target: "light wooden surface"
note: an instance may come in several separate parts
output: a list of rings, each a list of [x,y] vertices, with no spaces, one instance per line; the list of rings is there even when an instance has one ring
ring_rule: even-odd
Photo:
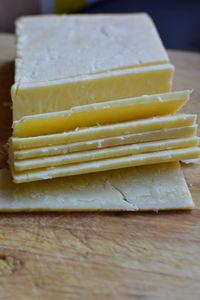
[[[141,300],[174,299],[179,300],[200,299],[200,173],[200,165],[184,165],[184,171],[197,207],[191,212],[184,211],[176,212],[144,213],[64,213],[0,214],[0,299],[8,300],[39,299],[57,300],[64,299],[121,299]],[[11,115],[9,109],[10,102],[9,95],[9,89],[13,79],[13,71],[14,43],[13,36],[0,36],[0,131],[1,145],[3,145],[10,134]],[[183,111],[200,113],[200,54],[173,51],[169,51],[170,56],[177,69],[174,82],[174,89],[194,88],[192,99]],[[5,166],[6,156],[6,148],[1,146],[0,150],[0,167]]]

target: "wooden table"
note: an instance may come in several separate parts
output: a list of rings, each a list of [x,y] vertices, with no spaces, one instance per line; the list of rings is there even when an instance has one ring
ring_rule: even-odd
[[[185,211],[173,212],[145,213],[36,213],[0,214],[0,299],[6,300],[41,299],[96,299],[129,299],[133,300],[180,299],[200,299],[200,171],[200,165],[184,165],[184,171],[197,208],[190,212]],[[3,145],[11,133],[11,120],[9,90],[13,80],[14,62],[14,41],[13,36],[0,35],[0,129],[1,145]],[[185,112],[200,112],[200,54],[175,51],[169,51],[170,56],[177,69],[175,74],[174,89],[181,89],[194,88],[192,99],[184,109]],[[0,150],[0,167],[4,167],[6,159],[6,148],[1,146]]]

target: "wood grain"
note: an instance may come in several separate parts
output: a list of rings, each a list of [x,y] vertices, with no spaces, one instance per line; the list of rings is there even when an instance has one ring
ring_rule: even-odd
[[[129,299],[133,300],[180,299],[200,299],[200,203],[199,199],[200,191],[200,166],[196,165],[184,165],[184,171],[197,207],[191,212],[134,213],[66,213],[0,214],[0,298],[5,300],[42,299]],[[5,143],[11,132],[10,127],[11,121],[9,89],[13,79],[13,73],[14,41],[13,36],[0,36],[0,130],[1,146]],[[200,113],[200,54],[174,51],[169,51],[170,56],[177,69],[174,82],[174,89],[194,88],[194,92],[190,102],[183,111]],[[0,167],[5,166],[6,156],[5,147],[0,147]]]

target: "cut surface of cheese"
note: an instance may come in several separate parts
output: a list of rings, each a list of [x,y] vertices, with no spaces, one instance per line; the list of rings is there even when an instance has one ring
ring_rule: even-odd
[[[137,167],[91,174],[60,178],[32,183],[26,183],[17,185],[13,182],[10,174],[8,170],[0,170],[0,211],[14,212],[17,211],[67,211],[112,210],[110,211],[119,210],[135,211],[146,210],[185,209],[195,207],[182,172],[179,163],[167,163],[150,166]]]
[[[15,83],[12,87],[11,93],[13,102],[13,119],[18,120],[24,116],[38,114],[67,110],[72,107],[81,105],[104,102],[112,100],[127,98],[132,97],[137,97],[146,94],[164,93],[171,91],[171,83],[174,69],[172,65],[168,64],[162,65],[136,68],[116,71],[109,71],[104,74],[86,75],[80,78],[72,78],[45,82]]]
[[[28,82],[35,81],[51,81],[57,79],[72,77],[85,74],[96,73],[114,69],[127,68],[131,66],[136,66],[159,63],[163,63],[169,60],[153,23],[148,15],[143,14],[117,14],[73,15],[67,15],[59,16],[55,15],[43,16],[23,17],[18,20],[16,24],[16,32],[18,40],[17,47],[16,81]]]
[[[27,138],[22,138],[12,137],[11,142],[13,150],[22,149],[28,148],[29,149],[51,145],[60,145],[79,142],[84,141],[90,141],[96,139],[111,137],[129,134],[158,130],[165,128],[172,128],[177,127],[190,126],[194,124],[196,120],[196,115],[184,114],[179,115],[158,117],[154,118],[122,123],[110,125],[106,125],[87,128],[58,134],[54,134]]]
[[[17,172],[12,169],[14,182],[18,183],[42,180],[66,176],[77,175],[109,170],[115,169],[122,168],[152,164],[156,164],[166,162],[171,162],[190,159],[195,159],[200,157],[200,148],[196,147],[190,147],[192,148],[187,148],[171,150],[167,150],[163,151],[144,154],[129,155],[124,157],[114,158],[95,161],[83,163],[60,166],[56,167],[44,168],[26,171]]]
[[[60,155],[70,153],[101,149],[123,145],[127,145],[137,143],[142,143],[147,142],[158,141],[168,139],[174,139],[192,137],[196,135],[197,131],[197,125],[193,125],[191,126],[180,127],[174,128],[165,128],[158,130],[133,134],[128,134],[120,136],[100,139],[63,145],[57,145],[38,148],[29,149],[21,150],[15,150],[13,153],[13,158],[16,160],[23,160],[29,158],[42,157],[47,156]]]
[[[151,19],[145,14],[98,15],[47,16],[22,17],[16,23],[17,45],[17,50],[15,83],[12,88],[13,116],[15,120],[27,115],[44,113],[65,110],[78,105],[87,104],[137,96],[166,92],[170,91],[174,67],[169,64],[169,59]]]
[[[47,157],[43,157],[39,158],[26,160],[14,161],[13,164],[15,171],[22,171],[26,170],[37,169],[47,167],[52,167],[59,166],[76,163],[93,161],[105,159],[109,158],[120,157],[130,155],[145,153],[155,152],[172,149],[177,149],[189,147],[198,147],[199,137],[192,137],[190,138],[176,139],[160,141],[127,145],[96,150],[90,151],[85,151],[77,153],[61,155]]]
[[[20,137],[26,137],[50,134],[68,131],[77,128],[95,126],[97,123],[101,125],[130,121],[158,116],[166,115],[175,113],[179,109],[188,101],[191,91],[187,90],[188,91],[181,91],[152,95],[147,95],[139,97],[125,99],[114,101],[109,101],[102,103],[98,103],[74,107],[69,110],[57,112],[41,114],[23,117],[23,118],[13,123],[13,136]]]

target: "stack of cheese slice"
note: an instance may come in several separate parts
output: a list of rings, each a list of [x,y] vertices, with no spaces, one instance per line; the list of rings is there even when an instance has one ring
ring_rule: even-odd
[[[0,171],[0,210],[7,210],[125,210],[136,210],[189,208],[194,206],[179,164],[175,161],[199,157],[198,139],[196,135],[196,115],[176,113],[188,101],[190,91],[171,92],[172,80],[174,70],[152,21],[147,14],[106,15],[37,16],[20,18],[16,25],[17,41],[15,83],[11,90],[13,105],[13,136],[10,143],[10,162],[14,183],[7,171]],[[40,180],[36,183],[31,181]]]
[[[158,164],[153,166],[142,166],[83,175],[58,178],[42,181],[17,184],[13,183],[10,173],[6,170],[0,170],[0,211],[14,212],[17,211],[74,211],[112,210],[129,211],[147,210],[186,209],[194,207],[194,204],[180,167],[180,163],[172,163]]]
[[[140,97],[83,106],[74,108],[68,111],[29,116],[13,123],[15,137],[11,138],[11,164],[13,172],[14,181],[18,183],[22,182],[89,173],[127,167],[197,158],[200,154],[196,132],[196,115],[176,114],[174,113],[187,102],[189,98],[190,91],[181,91]],[[89,127],[83,128],[84,124]]]

